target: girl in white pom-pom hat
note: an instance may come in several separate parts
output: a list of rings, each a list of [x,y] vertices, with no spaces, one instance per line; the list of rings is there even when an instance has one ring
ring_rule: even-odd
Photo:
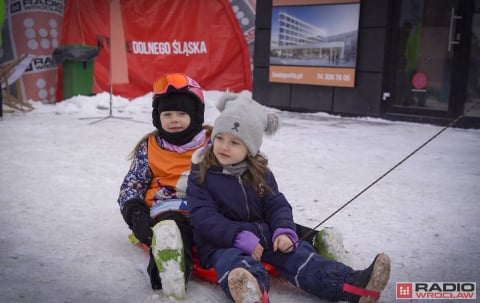
[[[326,300],[356,302],[377,302],[381,292],[386,287],[390,273],[390,261],[386,254],[378,254],[370,266],[364,270],[355,270],[340,262],[329,260],[317,253],[309,243],[300,240],[295,230],[291,206],[282,193],[278,189],[273,172],[268,168],[266,157],[259,152],[264,134],[273,135],[279,128],[278,116],[265,110],[259,103],[247,97],[227,93],[216,106],[221,112],[214,124],[212,135],[212,143],[194,153],[192,166],[188,181],[187,192],[189,215],[194,228],[194,241],[197,247],[201,265],[206,268],[214,267],[219,277],[219,283],[227,296],[237,302],[268,302],[269,276],[262,262],[270,264],[286,279],[301,289]]]

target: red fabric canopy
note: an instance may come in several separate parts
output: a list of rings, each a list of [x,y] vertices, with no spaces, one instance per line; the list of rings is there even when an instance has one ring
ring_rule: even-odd
[[[229,89],[233,91],[251,90],[251,77],[249,49],[228,0],[211,0],[207,1],[187,0],[182,1],[172,0],[138,0],[132,1],[120,0],[121,11],[124,29],[126,51],[127,55],[129,84],[113,84],[113,93],[128,98],[134,98],[150,92],[154,80],[164,73],[175,72],[184,72],[199,82],[205,90],[222,90]],[[110,1],[85,0],[66,1],[62,30],[61,44],[81,44],[93,46],[103,45],[94,64],[94,93],[109,91],[110,33]],[[60,87],[57,92],[62,93]]]

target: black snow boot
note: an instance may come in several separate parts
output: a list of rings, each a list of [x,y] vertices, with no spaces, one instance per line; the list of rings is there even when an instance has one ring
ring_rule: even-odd
[[[385,288],[388,282],[391,270],[389,257],[385,254],[382,253],[377,255],[374,261],[367,269],[360,271],[352,271],[346,278],[346,280],[343,286],[344,296],[344,301],[355,303],[374,303],[378,302],[381,293]]]
[[[147,272],[150,278],[151,287],[153,290],[157,290],[162,289],[162,285],[160,276],[152,254],[151,248],[149,253],[150,257],[149,263],[147,268]]]

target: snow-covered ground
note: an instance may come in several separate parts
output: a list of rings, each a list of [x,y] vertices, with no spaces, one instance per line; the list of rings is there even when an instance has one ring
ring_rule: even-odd
[[[146,270],[148,259],[146,251],[128,242],[129,229],[122,220],[116,201],[120,184],[130,165],[128,155],[140,138],[151,130],[151,94],[131,101],[113,96],[113,117],[130,117],[132,121],[111,118],[92,124],[85,117],[104,117],[108,115],[109,95],[105,93],[90,97],[76,97],[54,105],[47,105],[35,102],[35,109],[28,113],[5,113],[0,123],[0,288],[0,302],[166,302],[160,291],[151,291]],[[445,131],[324,224],[337,227],[342,231],[350,265],[357,269],[367,267],[379,251],[390,255],[392,263],[391,279],[380,302],[395,302],[395,282],[446,281],[480,282],[480,130],[451,129]],[[296,221],[312,228],[386,172],[441,129],[431,125],[397,122],[366,118],[343,118],[321,114],[279,113],[283,124],[276,136],[265,140],[262,150],[268,155],[280,187],[293,206]],[[223,302],[228,301],[219,287],[194,277],[189,283],[185,302]],[[280,278],[273,278],[270,302],[322,302],[294,288]],[[213,105],[222,92],[206,91],[206,122],[211,124],[218,113]]]

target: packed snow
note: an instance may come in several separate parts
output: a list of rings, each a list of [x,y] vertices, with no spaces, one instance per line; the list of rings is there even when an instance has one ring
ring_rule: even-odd
[[[264,140],[262,151],[267,154],[281,190],[292,204],[295,220],[303,225],[314,227],[374,182],[378,181],[320,227],[334,226],[341,230],[350,265],[356,269],[367,267],[378,252],[386,252],[393,262],[390,281],[379,302],[395,302],[396,282],[459,281],[480,282],[480,203],[480,130],[449,128],[381,179],[379,178],[443,128],[432,125],[389,121],[371,118],[343,118],[322,113],[306,114],[271,109],[279,114],[283,125],[275,136]],[[130,101],[117,96],[112,97],[113,117],[101,120],[109,115],[110,94],[102,93],[95,96],[78,96],[53,105],[33,102],[34,110],[30,112],[5,112],[0,122],[0,220],[2,228],[0,235],[0,302],[168,302],[161,292],[151,290],[147,273],[148,252],[128,240],[129,229],[123,221],[116,201],[121,183],[130,165],[129,154],[141,137],[152,130],[150,94]],[[194,277],[187,285],[185,302],[227,302],[226,298],[219,286]],[[271,302],[324,302],[295,288],[280,278],[272,278]],[[218,113],[214,105],[222,91],[206,91],[206,122],[212,124]]]

